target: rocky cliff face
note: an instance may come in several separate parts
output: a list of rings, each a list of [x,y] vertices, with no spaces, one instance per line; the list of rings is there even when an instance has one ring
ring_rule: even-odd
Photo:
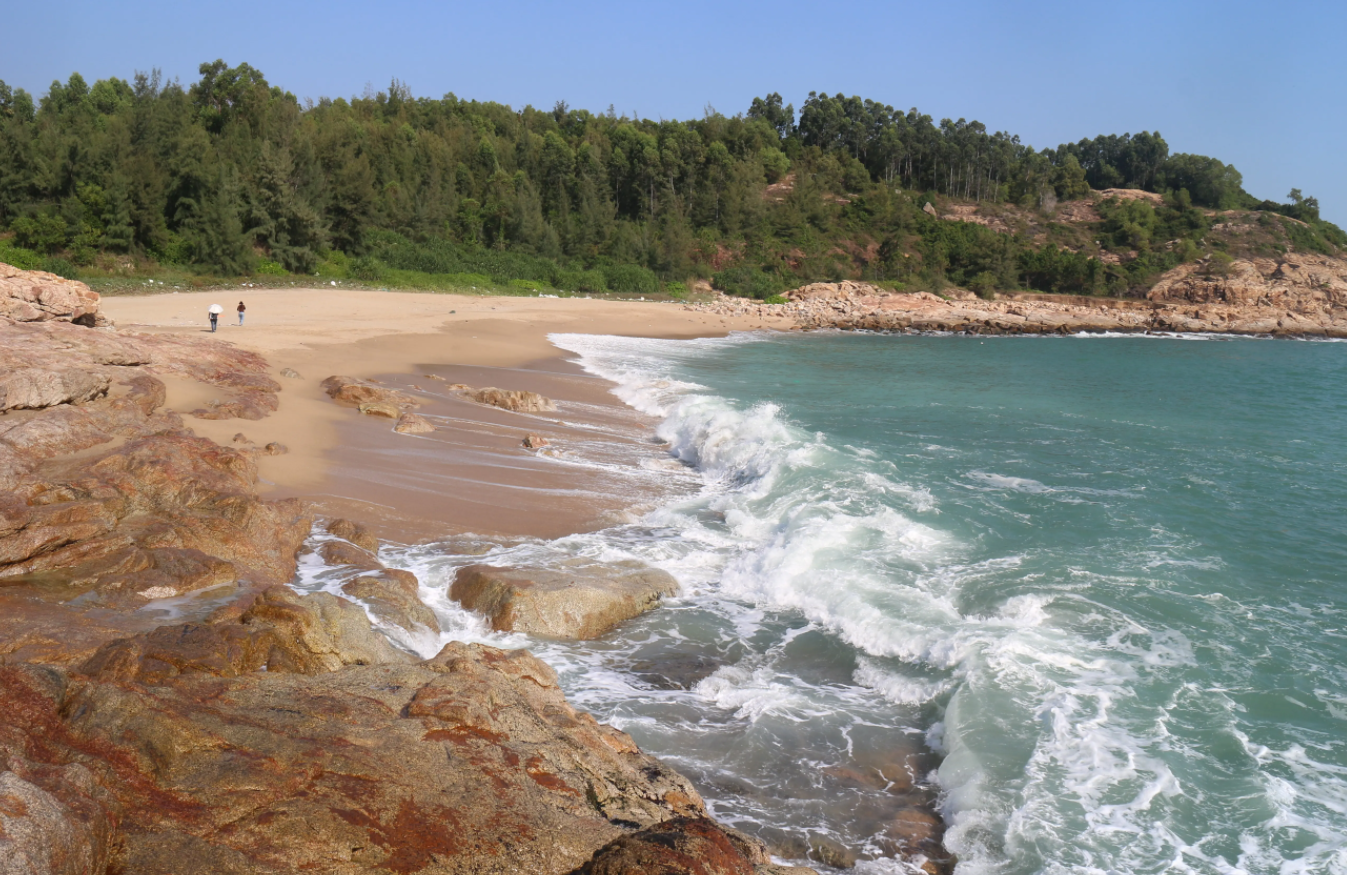
[[[206,339],[189,342],[117,332],[98,318],[97,296],[80,284],[0,267],[0,875],[266,875],[308,870],[336,873],[562,873],[576,871],[776,873],[760,843],[714,824],[688,781],[638,750],[629,737],[568,706],[549,667],[526,653],[451,643],[429,661],[399,649],[371,626],[370,616],[411,631],[431,628],[435,617],[416,597],[416,578],[381,565],[376,541],[356,523],[334,521],[322,555],[351,572],[343,591],[366,606],[325,592],[300,596],[287,586],[313,518],[302,501],[263,501],[256,493],[258,449],[225,448],[191,434],[190,418],[257,418],[276,408],[278,391],[261,358]],[[168,373],[210,385],[220,400],[184,417],[163,407]]]

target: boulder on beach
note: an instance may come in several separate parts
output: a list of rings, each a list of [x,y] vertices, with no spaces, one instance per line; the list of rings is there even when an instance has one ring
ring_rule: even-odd
[[[464,388],[464,396],[476,402],[515,412],[543,412],[556,411],[556,406],[553,401],[537,393],[525,390],[506,390],[490,387],[479,389]]]
[[[18,322],[60,321],[92,326],[110,324],[99,313],[100,296],[84,283],[41,271],[25,271],[0,262],[0,316]]]
[[[398,419],[402,414],[401,407],[389,401],[374,401],[360,404],[358,408],[359,412],[364,415],[393,419]]]
[[[378,619],[413,633],[426,629],[438,634],[441,628],[435,615],[418,597],[419,583],[415,575],[408,571],[395,569],[386,569],[357,577],[342,585],[343,593],[362,602]]]
[[[773,865],[761,844],[734,830],[723,827],[707,818],[680,817],[659,823],[613,841],[596,852],[591,859],[567,875],[648,875],[652,873],[688,873],[692,875],[803,875],[814,870]]]
[[[514,631],[555,638],[586,639],[598,637],[621,623],[655,607],[662,597],[678,593],[678,582],[666,572],[635,562],[598,564],[560,563],[553,567],[498,567],[482,564],[466,566],[458,571],[449,594],[466,608],[487,617],[496,631]]]
[[[393,430],[398,433],[407,434],[424,434],[433,432],[437,429],[431,422],[421,415],[412,413],[404,413],[399,416]]]
[[[377,554],[379,547],[378,539],[362,524],[343,518],[338,518],[329,521],[324,528],[326,532],[351,543],[372,553]]]
[[[321,387],[334,401],[344,406],[359,408],[369,404],[388,404],[400,410],[420,406],[418,400],[401,392],[372,384],[346,376],[335,375],[322,380]],[[399,414],[393,414],[394,418]]]

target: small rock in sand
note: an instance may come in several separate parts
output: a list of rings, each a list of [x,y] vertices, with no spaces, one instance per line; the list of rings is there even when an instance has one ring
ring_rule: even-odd
[[[536,434],[529,434],[522,440],[522,446],[531,449],[537,449],[550,446],[550,441],[544,437]]]
[[[436,430],[434,425],[422,416],[412,413],[402,413],[393,429],[396,433],[409,434],[423,434],[432,432]]]
[[[291,379],[303,379],[302,375],[292,368],[286,367],[280,371],[280,376]]]
[[[385,401],[376,401],[359,404],[358,409],[361,414],[366,415],[394,419],[399,419],[402,415],[402,411],[396,404]]]

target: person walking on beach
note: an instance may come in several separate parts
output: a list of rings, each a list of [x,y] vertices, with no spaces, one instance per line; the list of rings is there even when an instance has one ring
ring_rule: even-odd
[[[214,308],[209,311],[209,319],[211,327],[211,332],[216,332],[218,325],[218,318],[219,314]]]
[[[238,317],[239,321],[238,323],[240,327],[244,324],[244,317],[246,308],[244,303],[240,301],[237,307]]]

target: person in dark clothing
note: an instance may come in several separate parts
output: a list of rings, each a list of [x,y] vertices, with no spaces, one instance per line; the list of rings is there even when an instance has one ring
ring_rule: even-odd
[[[244,324],[244,317],[246,308],[244,303],[241,300],[237,306],[237,310],[240,327]]]
[[[218,316],[219,314],[212,310],[213,311],[209,311],[209,319],[212,333],[216,331],[218,326]]]

